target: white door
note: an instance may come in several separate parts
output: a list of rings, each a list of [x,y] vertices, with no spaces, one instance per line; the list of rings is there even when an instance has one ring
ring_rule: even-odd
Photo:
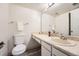
[[[79,9],[77,9],[72,11],[71,12],[71,35],[79,35]]]

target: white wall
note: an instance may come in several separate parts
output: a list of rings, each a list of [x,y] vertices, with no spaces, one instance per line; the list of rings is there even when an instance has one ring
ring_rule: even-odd
[[[34,32],[40,32],[40,19],[41,15],[40,17],[41,13],[35,10],[34,10],[20,6],[14,5],[12,5],[10,6],[11,10],[11,16],[12,14],[11,18],[13,19],[10,19],[16,21],[14,22],[19,21],[23,21],[25,23],[30,23],[26,25],[24,25],[24,32],[26,35],[26,40],[25,38],[26,46],[28,46],[28,49],[34,48],[34,47],[38,46],[36,42],[35,44],[35,42],[32,38],[31,40],[31,33]],[[43,27],[44,30],[42,31],[48,31],[48,24],[52,24],[50,23],[48,23],[51,22],[53,19],[53,17],[49,15],[44,15],[43,18],[44,16],[43,21],[45,21],[43,26],[44,28]],[[52,19],[50,20],[48,19]],[[49,20],[49,22],[47,21]]]
[[[57,16],[55,20],[56,27],[56,31],[65,35],[68,35],[68,30],[69,32],[68,25],[69,27],[68,17],[68,13],[64,13],[64,14]]]
[[[8,53],[8,46],[7,45],[9,44],[7,43],[9,39],[9,35],[8,34],[9,32],[8,25],[9,13],[8,8],[8,4],[4,3],[6,4],[3,3],[0,3],[0,41],[3,41],[5,43],[4,47],[5,47],[1,52],[0,50],[0,55],[7,55]]]
[[[0,51],[0,55],[8,55],[8,53],[11,53],[13,46],[13,38],[12,37],[15,31],[16,31],[16,27],[15,23],[11,24],[10,21],[12,19],[11,15],[12,17],[11,13],[10,8],[9,9],[10,5],[6,3],[0,3],[0,41],[4,41],[5,44],[3,49]]]
[[[13,43],[14,45],[14,41],[13,38],[14,40],[13,36],[16,31],[16,23],[14,22],[13,24],[12,21],[14,21],[14,17],[16,17],[11,13],[13,13],[12,10],[14,9],[12,9],[10,4],[7,5],[9,5],[8,9],[9,13],[9,18],[8,22],[9,34],[8,47],[8,52],[10,55],[14,46]]]

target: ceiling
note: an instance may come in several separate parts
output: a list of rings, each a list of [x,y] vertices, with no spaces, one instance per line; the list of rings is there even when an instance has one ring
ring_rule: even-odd
[[[56,16],[64,13],[73,10],[73,9],[79,8],[79,3],[73,5],[73,3],[56,3],[52,7],[48,8],[48,3],[17,3],[17,5],[23,6],[23,7],[30,8],[30,9],[33,9],[38,11],[45,11],[45,9],[47,14],[49,14],[54,16]],[[48,9],[47,8],[48,8]],[[46,9],[47,9],[47,10]]]

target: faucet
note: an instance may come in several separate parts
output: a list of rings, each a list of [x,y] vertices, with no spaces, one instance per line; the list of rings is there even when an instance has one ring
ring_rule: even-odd
[[[60,34],[60,38],[64,40],[68,40],[67,39],[63,34]]]

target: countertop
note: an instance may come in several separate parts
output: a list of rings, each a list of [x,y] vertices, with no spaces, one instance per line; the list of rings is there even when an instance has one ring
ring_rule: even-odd
[[[32,34],[32,35],[43,41],[44,41],[50,44],[56,48],[72,56],[79,56],[79,41],[77,40],[69,40],[72,41],[76,44],[73,46],[64,46],[57,44],[56,45],[56,41],[55,43],[51,38],[52,37],[50,37],[46,34],[33,33]]]

